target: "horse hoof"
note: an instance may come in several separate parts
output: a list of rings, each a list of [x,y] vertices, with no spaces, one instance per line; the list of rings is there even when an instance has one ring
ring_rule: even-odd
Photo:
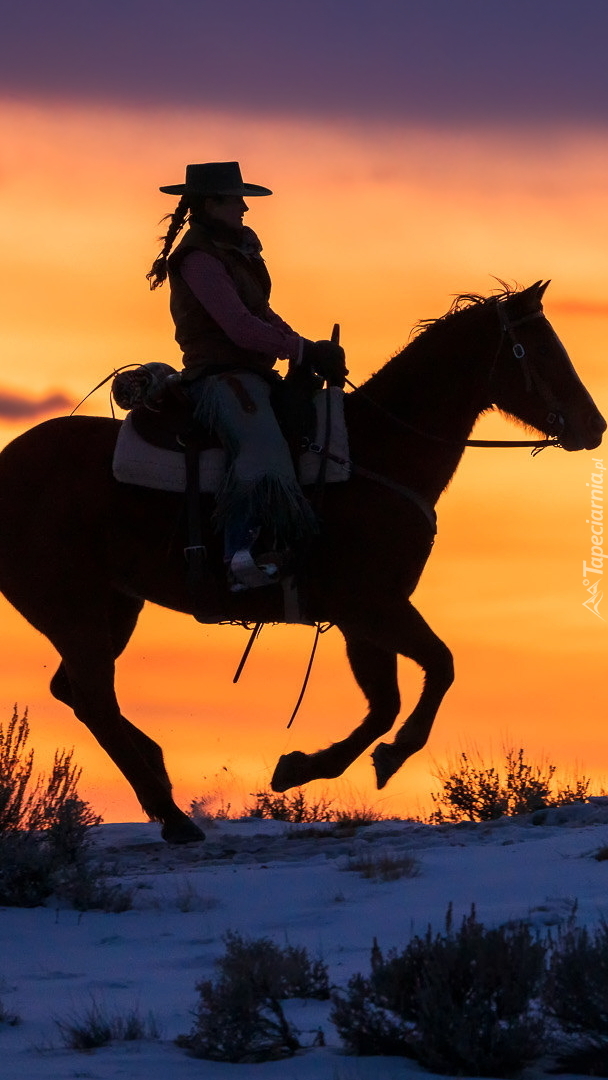
[[[278,762],[271,780],[271,789],[277,793],[281,793],[292,787],[300,785],[308,781],[304,774],[303,767],[307,761],[307,756],[304,752],[295,751],[286,755],[282,755]]]
[[[396,756],[394,748],[385,743],[379,743],[374,750],[371,755],[376,775],[377,786],[378,790],[381,790],[398,769],[402,763]]]
[[[205,833],[183,813],[178,821],[165,822],[161,830],[161,836],[167,843],[174,844],[185,844],[205,841]]]

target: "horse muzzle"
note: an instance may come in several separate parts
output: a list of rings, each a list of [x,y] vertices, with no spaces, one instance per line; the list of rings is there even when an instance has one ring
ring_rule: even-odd
[[[603,435],[607,426],[605,419],[598,411],[594,411],[581,419],[583,420],[578,424],[565,421],[563,425],[563,430],[558,434],[560,444],[566,451],[587,450],[594,450],[601,444]]]

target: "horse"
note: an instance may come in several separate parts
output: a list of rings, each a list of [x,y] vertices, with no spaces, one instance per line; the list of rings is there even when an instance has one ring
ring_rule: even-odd
[[[372,756],[378,787],[383,787],[406,759],[425,745],[440,704],[453,679],[453,657],[410,601],[433,545],[436,501],[453,476],[477,418],[493,407],[569,451],[597,448],[606,425],[542,310],[546,281],[525,288],[505,288],[486,297],[463,293],[444,316],[421,324],[409,344],[359,387],[344,396],[353,472],[348,482],[326,486],[319,509],[319,533],[304,568],[307,621],[328,622],[341,630],[353,676],[368,700],[369,712],[348,737],[314,753],[290,752],[279,759],[271,784],[277,793],[319,778],[337,778],[364,751],[390,731],[400,712],[396,656],[410,657],[425,673],[418,703],[391,742],[378,742]],[[207,529],[207,541],[216,547],[218,570],[205,575],[195,596],[186,572],[184,495],[118,483],[112,473],[112,455],[121,421],[105,417],[75,416],[49,419],[13,440],[0,455],[0,589],[11,604],[52,643],[62,659],[50,683],[51,694],[73,710],[123,773],[148,817],[161,823],[161,834],[168,842],[183,843],[204,839],[202,832],[175,803],[160,746],[121,714],[114,687],[114,663],[127,645],[145,601],[196,616],[200,621],[279,622],[285,619],[280,586],[230,593],[221,570],[220,538]]]

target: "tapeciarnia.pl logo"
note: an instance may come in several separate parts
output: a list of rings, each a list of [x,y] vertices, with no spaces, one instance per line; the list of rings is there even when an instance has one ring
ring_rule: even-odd
[[[591,542],[589,562],[583,559],[583,579],[582,583],[589,595],[582,605],[604,622],[604,618],[599,609],[600,603],[603,597],[603,580],[604,561],[608,556],[604,551],[604,534],[603,530],[604,510],[604,472],[606,468],[603,463],[603,459],[592,459],[594,470],[586,486],[590,488],[591,501],[590,518],[585,521],[591,526]]]

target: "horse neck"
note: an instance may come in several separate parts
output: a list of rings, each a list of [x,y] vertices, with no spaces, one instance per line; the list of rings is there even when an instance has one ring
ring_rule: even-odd
[[[417,490],[433,503],[451,480],[475,422],[486,406],[485,391],[500,339],[500,327],[491,317],[482,325],[481,312],[464,311],[448,320],[432,325],[347,399],[352,460]]]

